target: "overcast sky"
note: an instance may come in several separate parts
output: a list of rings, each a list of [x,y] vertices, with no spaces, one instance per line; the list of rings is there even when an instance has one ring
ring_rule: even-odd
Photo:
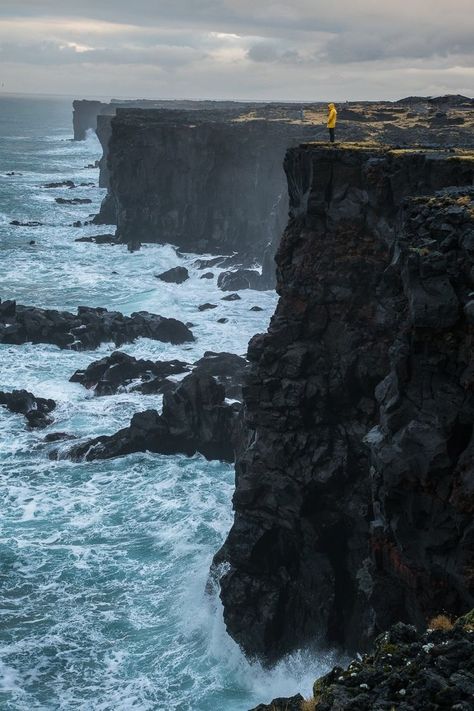
[[[64,94],[80,97],[215,98],[316,100],[393,99],[412,94],[434,95],[450,92],[474,95],[474,0],[301,0],[91,0],[0,0],[0,92]]]

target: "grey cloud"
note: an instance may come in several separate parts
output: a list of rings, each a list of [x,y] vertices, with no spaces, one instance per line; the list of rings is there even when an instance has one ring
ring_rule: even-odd
[[[123,81],[123,94],[133,94],[141,81],[145,91],[150,76],[150,91],[155,91],[155,78],[160,69],[174,80],[164,90],[190,96],[212,92],[212,96],[268,97],[272,96],[301,98],[325,91],[325,81],[329,82],[331,97],[337,98],[333,87],[338,84],[344,97],[350,92],[367,97],[382,91],[389,96],[395,87],[401,93],[434,93],[426,84],[428,76],[432,86],[448,86],[464,93],[472,82],[474,19],[471,0],[401,0],[397,3],[384,3],[377,0],[338,0],[337,4],[322,0],[258,0],[117,0],[0,0],[0,59],[8,68],[10,85],[19,76],[23,86],[31,86],[27,71],[34,73],[37,90],[52,90],[56,86],[55,79],[85,64],[98,67],[98,72],[83,73],[99,93],[107,92],[111,83],[106,77],[113,74],[118,85]],[[80,44],[85,51],[77,52],[72,43]],[[115,72],[114,66],[124,67],[123,72]]]
[[[264,43],[257,43],[249,48],[246,56],[251,60],[255,62],[267,62],[300,63],[304,60],[298,51],[290,49],[284,50],[280,50],[272,44]]]
[[[197,61],[205,56],[203,52],[186,47],[161,46],[141,48],[119,48],[89,49],[79,51],[71,46],[62,46],[54,42],[43,41],[38,43],[19,44],[4,42],[0,42],[0,61],[14,63],[42,65],[87,64],[140,65],[151,65],[166,68],[179,67]]]
[[[472,54],[474,49],[473,34],[460,29],[450,33],[440,31],[436,33],[430,32],[416,34],[394,33],[393,30],[365,32],[345,32],[338,35],[327,43],[325,54],[329,62],[344,63],[363,61],[371,61],[392,58],[411,58],[415,59],[464,54]]]

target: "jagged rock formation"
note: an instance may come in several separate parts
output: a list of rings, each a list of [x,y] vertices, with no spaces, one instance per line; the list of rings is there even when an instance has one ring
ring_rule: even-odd
[[[369,145],[338,149],[309,145],[289,150],[285,163],[291,200],[290,221],[276,256],[280,301],[267,333],[253,337],[247,354],[252,366],[244,389],[245,434],[236,464],[235,521],[227,540],[214,562],[222,570],[221,593],[227,630],[247,653],[271,660],[318,637],[348,648],[363,648],[375,634],[399,619],[422,627],[427,618],[443,608],[456,615],[473,606],[473,437],[474,407],[472,367],[474,256],[474,215],[471,187],[428,198],[446,186],[473,186],[474,154],[460,151],[391,150]]]
[[[87,460],[106,459],[135,452],[149,451],[164,454],[174,454],[183,453],[190,456],[200,451],[207,459],[233,461],[241,425],[241,404],[238,399],[241,395],[241,386],[247,363],[244,359],[234,354],[206,352],[203,358],[195,363],[193,372],[173,387],[163,387],[165,379],[160,375],[164,394],[162,415],[153,409],[134,415],[129,426],[109,436],[103,436],[75,445],[66,455],[74,460]],[[104,359],[93,364],[83,373],[79,371],[72,378],[83,383],[97,381],[97,387],[107,388],[114,377],[110,370],[110,359]],[[185,364],[163,363],[150,363],[143,374],[144,361],[138,361],[123,354],[115,354],[117,363],[128,368],[126,375],[127,381],[133,368],[137,374],[140,370],[145,377],[156,368],[163,374],[166,369],[181,373]],[[112,382],[112,392],[118,383]],[[227,402],[225,398],[232,398],[235,402]],[[58,456],[56,451],[51,456]]]
[[[17,344],[30,343],[50,343],[62,348],[80,350],[97,348],[101,343],[111,341],[117,346],[131,342],[140,337],[178,344],[193,341],[194,337],[191,331],[181,321],[146,312],[137,312],[128,317],[118,312],[110,312],[104,308],[98,308],[79,306],[77,315],[63,311],[18,305],[12,299],[0,303],[0,343]]]
[[[53,423],[53,418],[49,415],[56,407],[55,401],[51,399],[39,398],[25,390],[14,390],[10,392],[0,392],[0,404],[6,407],[11,412],[24,415],[30,428],[43,428]]]
[[[138,381],[133,389],[147,393],[160,392],[165,383],[169,383],[167,377],[185,372],[190,369],[188,364],[177,360],[167,361],[153,361],[135,358],[119,351],[114,351],[111,355],[92,363],[84,370],[78,370],[71,376],[70,381],[82,384],[85,388],[94,388],[94,394],[98,396],[110,395]]]
[[[378,638],[371,653],[353,662],[345,669],[337,667],[314,683],[313,699],[304,701],[301,695],[285,699],[276,699],[268,705],[261,704],[252,711],[304,711],[342,711],[385,711],[391,709],[402,711],[436,711],[449,708],[458,711],[470,711],[474,694],[474,611],[455,621],[454,626],[447,617],[439,616],[433,620],[434,627],[419,635],[414,627],[399,623]]]

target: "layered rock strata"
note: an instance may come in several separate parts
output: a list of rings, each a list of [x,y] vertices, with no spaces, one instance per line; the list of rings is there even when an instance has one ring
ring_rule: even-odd
[[[249,263],[256,259],[262,263],[266,247],[271,244],[272,255],[285,223],[288,209],[287,189],[282,163],[286,148],[314,136],[314,127],[289,120],[244,120],[239,112],[231,111],[207,112],[151,111],[119,109],[111,122],[112,132],[108,145],[109,193],[103,207],[109,214],[111,202],[115,205],[118,238],[124,243],[156,242],[171,243],[186,251],[232,254],[236,252]],[[99,221],[105,220],[101,210]]]
[[[288,151],[285,164],[290,194],[290,220],[276,256],[279,303],[267,333],[255,336],[249,344],[250,373],[244,391],[245,415],[243,443],[236,462],[235,520],[226,542],[214,561],[221,574],[221,593],[227,630],[247,653],[271,661],[298,646],[319,640],[361,650],[380,631],[399,620],[422,627],[428,617],[443,609],[458,614],[473,606],[473,437],[474,408],[472,366],[474,258],[473,153],[418,150],[391,150],[371,145],[336,148],[308,144]],[[453,185],[468,188],[437,192]]]

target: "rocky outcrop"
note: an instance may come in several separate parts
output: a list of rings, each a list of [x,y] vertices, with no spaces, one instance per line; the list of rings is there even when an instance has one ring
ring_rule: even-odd
[[[75,100],[73,103],[73,126],[74,140],[81,141],[86,139],[87,131],[96,129],[97,116],[107,105],[106,103],[98,101],[84,100]]]
[[[24,415],[30,428],[43,428],[53,423],[53,419],[49,414],[55,409],[56,405],[55,400],[35,397],[32,393],[25,390],[14,390],[10,392],[0,392],[0,404],[6,407],[11,412]]]
[[[133,389],[148,393],[159,392],[169,376],[183,373],[190,369],[188,364],[177,360],[167,361],[153,361],[135,358],[119,351],[114,351],[111,355],[92,363],[84,370],[78,370],[71,376],[70,381],[82,384],[85,388],[94,388],[94,394],[98,396],[110,395],[135,383]]]
[[[459,711],[470,711],[474,694],[474,611],[457,620],[453,626],[448,617],[438,616],[432,620],[432,625],[423,634],[417,633],[415,627],[398,623],[378,638],[371,653],[351,662],[347,668],[335,667],[326,675],[315,682],[313,690],[313,698],[305,701],[300,695],[290,698],[276,699],[268,705],[261,704],[252,711],[384,711],[390,709],[405,711],[437,710],[447,708]]]
[[[110,312],[103,308],[79,306],[76,314],[47,309],[18,305],[12,300],[0,302],[0,343],[17,344],[30,343],[50,343],[62,348],[75,350],[94,349],[102,343],[111,341],[117,346],[131,342],[140,337],[178,344],[195,340],[192,333],[181,321],[146,312],[136,312],[129,317],[117,312]]]
[[[85,371],[77,371],[71,379],[90,387],[94,386],[98,395],[110,394],[139,377],[143,382],[137,387],[144,392],[160,392],[164,393],[162,415],[153,410],[135,414],[129,426],[110,436],[103,436],[75,445],[66,455],[75,460],[106,459],[139,451],[146,451],[168,454],[184,453],[189,456],[199,452],[209,459],[233,461],[237,442],[240,437],[242,384],[248,363],[245,359],[235,354],[207,352],[193,365],[193,372],[178,383],[169,380],[168,376],[185,372],[190,366],[179,361],[161,362],[141,361],[122,353],[115,353],[111,356],[91,364]]]
[[[247,653],[269,660],[317,638],[360,650],[380,631],[399,620],[421,627],[429,616],[444,608],[456,615],[473,606],[473,462],[472,297],[474,254],[471,249],[474,232],[472,192],[468,189],[433,195],[446,186],[473,186],[474,156],[468,153],[386,149],[368,145],[338,149],[310,145],[289,150],[285,163],[291,200],[290,221],[277,253],[279,303],[267,333],[252,338],[247,354],[252,366],[244,389],[245,432],[236,465],[235,521],[226,542],[214,561],[221,574],[221,593],[227,630]]]
[[[137,452],[149,451],[164,454],[185,454],[189,456],[199,452],[209,459],[233,461],[240,418],[240,405],[225,403],[225,388],[211,377],[192,373],[185,378],[173,391],[164,393],[162,415],[153,409],[134,415],[129,426],[110,436],[102,436],[75,446],[69,451],[68,456],[74,460],[84,459],[88,461],[111,458]]]
[[[155,276],[162,281],[169,283],[181,284],[189,278],[189,273],[186,267],[177,266]]]

